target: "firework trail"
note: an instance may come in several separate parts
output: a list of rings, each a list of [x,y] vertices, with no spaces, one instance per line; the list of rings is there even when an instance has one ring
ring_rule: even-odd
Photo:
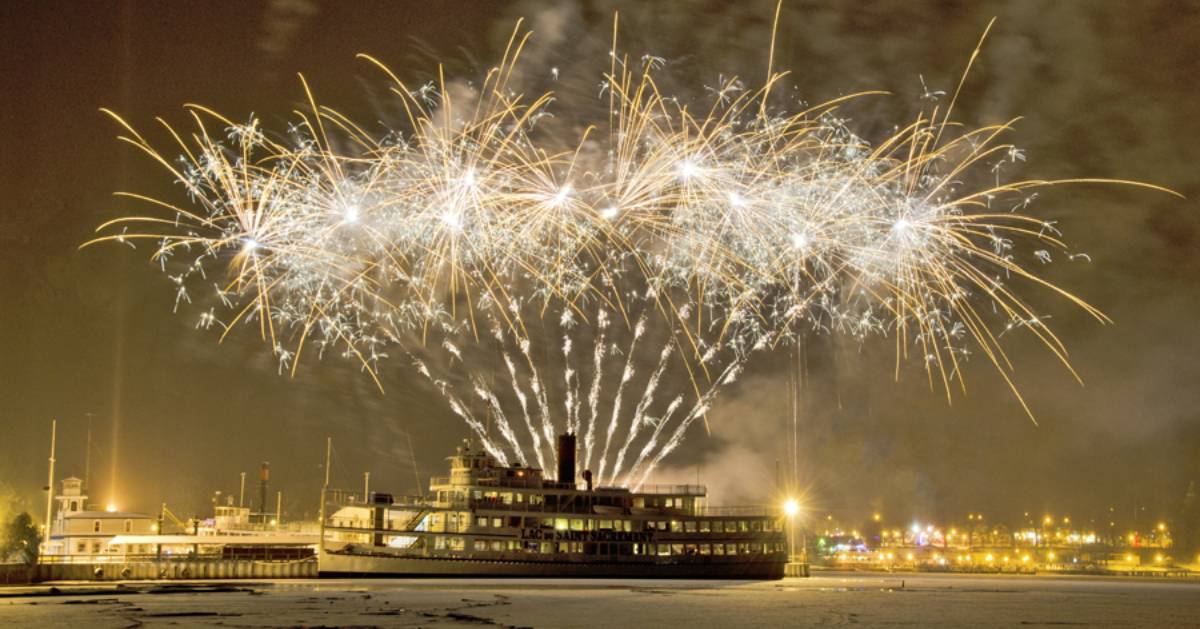
[[[447,382],[435,378],[431,373],[423,361],[414,358],[413,363],[418,372],[427,378],[445,397],[451,410],[462,419],[474,431],[490,454],[507,466],[508,456],[491,441],[484,425],[475,418],[468,408],[451,390]]]
[[[611,418],[608,423],[603,449],[598,460],[597,478],[603,479],[605,468],[608,458],[608,451],[620,419],[620,415],[622,408],[622,397],[627,384],[632,380],[635,374],[633,363],[638,343],[645,331],[645,319],[639,319],[634,328],[634,332],[626,353],[626,360],[616,389]],[[593,444],[587,444],[585,451],[590,450]],[[585,459],[585,466],[591,462]]]
[[[525,359],[530,372],[529,383],[539,407],[543,436],[547,445],[553,444],[556,431],[553,425],[552,418],[546,392],[542,386],[535,364],[530,354],[530,343],[528,339],[521,339],[520,344],[521,352]]]
[[[546,465],[546,460],[543,455],[541,434],[535,429],[528,408],[528,399],[521,385],[521,380],[518,378],[515,365],[511,355],[504,353],[503,358],[508,370],[509,379],[513,392],[519,403],[526,428],[532,440],[532,450],[537,458],[539,467],[543,469],[549,469]],[[499,335],[498,327],[496,331],[498,341],[504,340]]]
[[[578,390],[574,369],[567,367],[563,372],[566,395],[564,402],[564,408],[567,427],[569,432],[573,434],[578,432],[575,413]],[[562,345],[562,357],[565,363],[569,365],[571,360],[572,340],[568,337],[564,337]]]
[[[660,380],[667,367],[668,362],[674,346],[668,345],[662,349],[658,366],[650,378],[642,394],[642,398],[637,405],[631,419],[626,439],[616,457],[611,474],[611,482],[615,482],[619,478],[625,456],[628,449],[646,421],[646,411],[652,402]]]
[[[641,469],[646,458],[658,449],[660,442],[660,435],[670,422],[684,402],[683,397],[679,396],[674,399],[659,419],[655,423],[654,429],[649,436],[637,457],[631,466],[629,477],[633,477]],[[643,475],[648,476],[649,470]],[[615,478],[620,474],[614,474]]]
[[[482,379],[477,377],[475,381],[475,390],[478,396],[486,402],[494,420],[498,426],[503,436],[513,451],[517,461],[527,461],[517,436],[503,411],[502,406],[494,393],[483,383]]]
[[[963,80],[950,98],[874,144],[857,135],[838,111],[859,93],[794,112],[784,100],[770,50],[767,81],[757,89],[732,76],[705,87],[703,98],[662,94],[655,73],[670,71],[658,57],[632,58],[618,50],[616,23],[601,85],[607,123],[580,119],[577,139],[539,132],[555,96],[516,89],[512,78],[529,36],[518,23],[502,56],[461,103],[452,99],[444,79],[412,87],[372,57],[363,58],[383,71],[408,118],[398,128],[378,136],[317,100],[303,83],[309,106],[283,134],[265,131],[256,117],[240,124],[201,106],[188,106],[193,128],[183,133],[162,122],[174,145],[166,155],[116,114],[125,141],[149,155],[183,190],[180,202],[119,193],[156,211],[150,216],[122,216],[100,226],[93,242],[155,243],[152,257],[170,278],[175,307],[193,302],[188,286],[222,276],[216,292],[230,316],[201,315],[201,328],[219,322],[222,336],[252,325],[278,359],[278,370],[294,374],[310,341],[358,362],[378,386],[387,346],[398,346],[497,459],[526,461],[526,446],[544,469],[557,430],[583,433],[583,465],[596,465],[599,479],[639,485],[711,406],[720,389],[734,381],[751,354],[787,344],[807,332],[890,337],[896,345],[896,376],[909,354],[918,358],[929,386],[951,395],[966,386],[960,364],[972,350],[987,359],[1025,407],[1000,339],[1013,328],[1029,332],[1074,375],[1064,346],[1022,293],[1031,288],[1050,291],[1104,322],[1104,314],[1035,273],[1058,252],[1075,257],[1054,224],[1027,213],[1038,187],[1114,180],[1000,181],[1002,167],[1024,160],[1023,152],[1001,140],[1009,124],[967,128],[950,118]],[[458,379],[433,373],[451,365],[466,367],[489,342],[489,329],[505,360],[509,387],[489,387],[483,373]],[[667,407],[656,401],[667,369],[687,376],[683,391],[666,391]],[[479,400],[490,420],[481,422],[464,398]],[[557,322],[558,336],[537,335],[533,329]],[[625,368],[606,379],[607,356]],[[508,420],[519,409],[526,436]],[[588,379],[586,422],[580,387]],[[632,410],[623,407],[627,392],[639,399]],[[612,392],[610,409],[600,402],[604,390]],[[631,448],[639,454],[622,476]],[[550,409],[562,407],[561,427]],[[491,422],[504,441],[492,441]],[[639,370],[646,356],[656,367]]]
[[[601,387],[602,366],[606,350],[605,346],[608,323],[607,311],[600,310],[597,315],[597,326],[599,330],[599,335],[593,351],[592,375],[588,398],[588,404],[589,412],[587,426],[584,432],[582,460],[586,470],[588,468],[592,449],[594,445],[594,438],[596,423],[598,419],[598,410]]]
[[[609,331],[605,323],[612,315],[605,309],[596,310],[596,326],[577,326],[570,317],[541,318],[546,326],[524,326],[540,333],[523,335],[500,325],[493,310],[479,311],[492,330],[495,343],[469,344],[457,337],[470,335],[465,329],[442,332],[455,337],[424,345],[420,366],[437,365],[439,373],[427,377],[440,385],[438,389],[453,409],[464,406],[450,383],[457,378],[469,382],[489,419],[486,424],[478,419],[479,409],[455,410],[472,418],[476,436],[490,450],[504,451],[510,461],[526,463],[533,456],[543,467],[555,457],[546,435],[590,427],[583,440],[583,469],[597,468],[596,481],[601,484],[620,485],[637,480],[624,467],[629,450],[643,453],[637,462],[640,473],[665,434],[674,434],[677,419],[691,420],[706,411],[717,391],[732,379],[723,375],[707,385],[708,393],[678,393],[665,405],[657,397],[664,374],[681,361],[680,340],[668,318],[650,316],[655,313],[653,300],[631,296],[623,303],[626,311],[639,317],[631,329],[619,326]],[[594,419],[583,426],[570,412],[547,416],[545,423],[535,423],[529,415],[527,389],[536,389],[549,408],[582,408],[576,383],[588,380],[591,388],[588,415]],[[575,374],[556,387],[545,387],[540,363],[518,368],[519,356],[534,357],[569,345],[574,349],[556,353],[561,360],[545,367]],[[703,358],[708,366],[741,365],[748,355],[727,344],[708,348]],[[506,365],[507,382],[489,387],[489,368],[497,353]],[[510,309],[506,314],[519,321],[540,315]],[[523,421],[512,422],[506,409],[519,409]],[[678,416],[677,410],[696,407],[692,415]],[[586,435],[595,436],[595,427],[604,431],[589,443]],[[601,400],[600,391],[613,394]]]

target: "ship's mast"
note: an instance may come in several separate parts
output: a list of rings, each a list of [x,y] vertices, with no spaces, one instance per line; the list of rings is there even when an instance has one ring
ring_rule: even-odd
[[[85,458],[84,493],[86,495],[90,494],[91,487],[90,482],[91,459],[92,447],[92,421],[93,413],[89,412],[85,414],[88,420],[87,424],[86,443]]]
[[[326,504],[326,496],[329,485],[330,477],[331,445],[332,441],[331,437],[327,437],[325,461],[325,471],[324,482],[321,492],[321,498],[319,511],[320,529],[318,544],[318,561],[325,548]]]
[[[410,452],[410,457],[412,461],[414,470],[414,475],[416,482],[418,494],[423,498],[423,487],[421,483],[418,464],[416,459],[411,437],[411,433],[405,432],[405,435],[407,439]]]
[[[49,461],[49,466],[46,509],[45,524],[45,528],[43,540],[44,544],[48,545],[50,539],[52,511],[54,492],[54,482],[56,442],[56,420],[52,420],[52,434]]]

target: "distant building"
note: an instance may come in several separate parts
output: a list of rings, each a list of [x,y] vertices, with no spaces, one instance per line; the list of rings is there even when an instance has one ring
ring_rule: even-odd
[[[319,537],[316,532],[299,530],[281,530],[275,519],[265,523],[256,522],[250,508],[230,505],[214,505],[214,518],[189,521],[182,534],[122,534],[115,537],[109,543],[118,555],[125,553],[130,557],[149,552],[158,558],[191,557],[202,559],[235,559],[277,561],[295,561],[314,557]]]
[[[1173,535],[1179,560],[1190,561],[1194,558],[1200,563],[1200,532],[1200,501],[1197,497],[1197,490],[1195,481],[1190,481],[1178,515],[1178,521]]]
[[[100,561],[123,561],[127,554],[153,553],[153,547],[115,546],[109,543],[118,535],[147,535],[156,531],[156,520],[147,514],[92,509],[88,505],[88,496],[83,493],[83,481],[73,477],[62,480],[62,493],[56,496],[57,510],[52,521],[49,539],[43,546],[40,560],[47,562],[90,563]]]

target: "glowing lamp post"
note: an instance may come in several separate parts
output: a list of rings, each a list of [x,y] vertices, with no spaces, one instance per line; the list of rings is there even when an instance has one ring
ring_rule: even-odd
[[[783,505],[783,509],[784,513],[787,517],[788,557],[790,563],[794,557],[794,528],[795,516],[799,513],[800,507],[798,502],[794,499],[787,499]]]

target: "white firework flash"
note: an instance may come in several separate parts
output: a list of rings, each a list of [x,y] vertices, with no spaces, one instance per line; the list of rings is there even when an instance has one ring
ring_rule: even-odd
[[[1022,294],[1031,288],[1048,291],[1106,322],[1098,310],[1037,274],[1048,263],[1087,257],[1067,247],[1056,224],[1028,214],[1038,188],[1065,183],[1119,183],[1165,190],[1145,183],[1101,179],[1000,181],[1002,166],[1026,159],[1023,152],[1002,141],[1009,124],[969,128],[951,118],[961,86],[887,137],[872,143],[856,134],[838,108],[868,92],[795,109],[778,96],[786,74],[775,72],[768,52],[768,80],[757,88],[732,77],[704,87],[699,98],[661,93],[657,77],[673,70],[660,56],[628,57],[618,49],[615,19],[612,48],[598,71],[606,118],[578,120],[579,136],[544,133],[537,121],[550,116],[551,93],[528,95],[511,84],[529,34],[518,24],[499,63],[476,81],[469,97],[454,99],[444,79],[414,88],[373,58],[363,57],[385,74],[408,119],[381,135],[318,102],[304,83],[308,107],[282,134],[266,130],[256,116],[238,123],[202,106],[187,107],[194,127],[185,133],[162,123],[175,144],[165,154],[115,113],[125,141],[146,153],[182,188],[187,201],[174,202],[132,193],[118,194],[154,208],[154,214],[123,216],[101,225],[95,242],[155,242],[153,258],[171,280],[175,309],[193,302],[188,286],[213,284],[226,316],[207,308],[196,327],[230,333],[249,324],[273,349],[280,372],[294,373],[310,340],[356,360],[379,386],[386,345],[398,346],[498,460],[549,463],[556,431],[582,433],[582,463],[604,481],[639,486],[758,351],[768,351],[813,330],[861,339],[884,334],[895,341],[896,370],[910,353],[919,357],[929,385],[950,396],[966,386],[960,364],[970,352],[984,356],[1024,406],[1000,338],[1016,327],[1033,335],[1073,374],[1064,345]],[[502,354],[505,368],[480,373],[478,353]],[[446,378],[429,364],[437,363],[475,371],[468,377]],[[479,399],[490,418],[481,421],[462,398]],[[559,101],[554,120],[571,119],[572,104]],[[626,472],[623,461],[631,448],[639,454]],[[518,410],[525,434],[508,421]],[[509,380],[503,387],[487,384],[496,374]],[[626,392],[639,402],[626,409]]]

